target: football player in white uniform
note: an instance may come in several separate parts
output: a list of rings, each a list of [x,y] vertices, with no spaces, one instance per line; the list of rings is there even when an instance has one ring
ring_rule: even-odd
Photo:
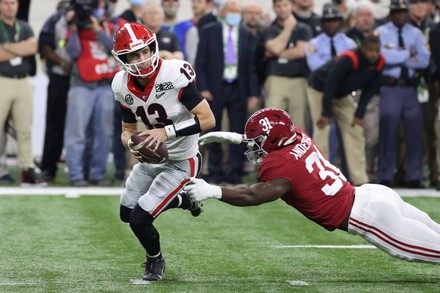
[[[122,142],[138,160],[142,159],[139,153],[132,148],[131,134],[137,131],[137,122],[143,122],[148,128],[140,134],[150,134],[145,143],[153,146],[163,142],[168,149],[169,159],[165,163],[159,164],[137,163],[126,181],[126,186],[121,196],[120,216],[122,221],[128,223],[146,251],[145,273],[143,279],[149,281],[162,279],[165,263],[160,247],[159,234],[153,224],[154,219],[164,210],[177,207],[190,210],[194,217],[200,213],[200,205],[180,191],[192,176],[196,176],[202,165],[197,143],[200,132],[213,128],[216,121],[207,102],[195,86],[195,73],[190,64],[180,60],[162,60],[158,54],[159,49],[155,34],[139,23],[127,23],[116,32],[112,54],[125,70],[116,73],[112,83],[113,92],[122,109]]]

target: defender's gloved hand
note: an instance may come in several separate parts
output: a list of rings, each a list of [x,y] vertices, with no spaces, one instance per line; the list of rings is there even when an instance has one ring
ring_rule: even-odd
[[[189,184],[185,185],[183,189],[193,200],[197,201],[201,201],[205,200],[209,198],[213,198],[220,199],[222,195],[222,191],[220,187],[218,186],[208,184],[207,182],[202,179],[195,178],[191,178]]]
[[[206,134],[201,136],[199,139],[199,144],[201,145],[205,145],[205,144],[214,142],[221,143],[226,142],[234,144],[241,144],[243,141],[243,135],[238,133],[233,132],[217,131],[215,132],[210,132]]]

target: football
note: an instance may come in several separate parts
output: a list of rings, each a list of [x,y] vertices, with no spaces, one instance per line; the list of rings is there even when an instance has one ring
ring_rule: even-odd
[[[160,143],[158,148],[154,152],[154,146],[148,147],[147,144],[143,144],[143,141],[150,135],[140,135],[139,136],[140,132],[136,132],[131,135],[131,139],[133,143],[132,148],[138,151],[141,155],[146,163],[154,164],[158,164],[163,163],[168,160],[168,150],[164,143]]]

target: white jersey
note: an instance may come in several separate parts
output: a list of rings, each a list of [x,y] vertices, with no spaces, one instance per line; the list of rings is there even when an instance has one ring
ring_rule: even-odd
[[[123,108],[130,109],[135,116],[138,122],[142,122],[146,125],[148,129],[163,127],[164,125],[175,124],[192,119],[194,116],[184,105],[180,100],[181,89],[185,88],[189,84],[195,80],[195,72],[189,63],[179,60],[165,60],[159,59],[159,64],[149,83],[143,91],[139,91],[134,84],[134,77],[130,75],[125,71],[121,71],[116,74],[112,82],[112,89],[115,94],[115,98]],[[198,140],[199,134],[185,136],[169,139],[164,142],[168,149],[169,156],[169,160],[184,160],[195,156],[198,151]]]

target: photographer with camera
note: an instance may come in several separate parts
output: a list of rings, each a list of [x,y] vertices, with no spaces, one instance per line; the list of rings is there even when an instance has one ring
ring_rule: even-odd
[[[119,67],[111,55],[113,44],[113,34],[118,29],[114,22],[108,21],[106,13],[109,3],[103,0],[76,0],[71,3],[71,9],[66,16],[69,26],[67,37],[66,49],[73,60],[68,98],[64,138],[66,153],[66,161],[69,171],[69,178],[73,186],[80,187],[90,185],[106,186],[110,183],[104,178],[107,164],[107,156],[111,150],[113,130],[113,112],[114,108],[113,93],[111,89],[111,82],[115,73],[119,71]]]

